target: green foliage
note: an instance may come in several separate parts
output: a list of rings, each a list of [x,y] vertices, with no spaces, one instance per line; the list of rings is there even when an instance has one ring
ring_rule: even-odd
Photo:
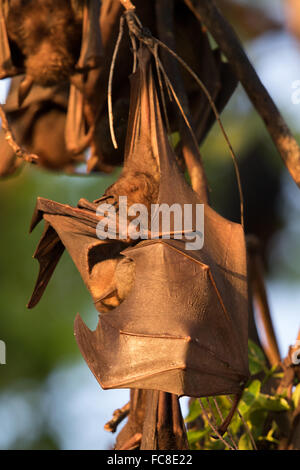
[[[260,348],[251,340],[249,340],[248,343],[248,352],[249,364],[249,368],[251,375],[254,375],[259,373],[262,371],[266,372],[267,368],[267,365],[266,360],[264,354]]]
[[[298,384],[295,388],[294,393],[293,391],[293,396],[292,396],[294,407],[297,408],[300,402],[300,384]]]
[[[251,378],[246,386],[236,412],[223,439],[232,447],[236,447],[240,450],[267,449],[277,449],[280,431],[276,422],[276,418],[281,413],[293,411],[296,407],[300,399],[300,384],[296,386],[293,394],[292,401],[288,400],[286,396],[277,394],[271,395],[262,391],[269,380],[278,376],[275,368],[269,369],[263,351],[250,340],[248,349]],[[231,409],[233,397],[221,396],[219,397],[194,399],[191,403],[186,422],[188,426],[188,437],[191,448],[206,450],[226,449],[225,444],[214,437],[214,433],[202,411],[199,401],[200,400],[211,422],[218,427]]]
[[[38,261],[31,259],[43,229],[43,222],[29,236],[29,227],[37,196],[49,198],[60,202],[75,205],[82,196],[92,200],[100,196],[115,177],[91,176],[87,177],[60,175],[41,170],[32,166],[26,166],[18,176],[1,180],[0,188],[0,339],[6,342],[7,364],[0,366],[0,415],[7,402],[8,422],[14,414],[14,409],[7,397],[15,397],[30,414],[28,429],[23,433],[18,431],[22,417],[13,424],[19,441],[11,442],[11,448],[54,448],[60,445],[56,436],[47,429],[48,410],[39,406],[49,374],[62,364],[72,364],[81,358],[73,333],[73,324],[76,313],[80,312],[90,326],[94,328],[97,322],[97,317],[90,297],[75,266],[68,255],[64,254],[39,304],[32,310],[27,310],[26,305],[32,292],[38,271]],[[46,421],[40,427],[45,434],[36,437],[32,430],[42,419]],[[1,424],[0,436],[5,434],[5,423]]]
[[[238,449],[241,450],[253,450],[253,446],[251,442],[250,436],[246,433],[244,433],[240,438],[238,444]]]

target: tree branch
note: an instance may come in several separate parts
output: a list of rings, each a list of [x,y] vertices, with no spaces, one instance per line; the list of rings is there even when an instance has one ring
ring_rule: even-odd
[[[120,0],[120,2],[127,11],[131,10],[135,10],[135,6],[132,4],[131,0]]]
[[[17,144],[16,140],[10,127],[4,110],[2,105],[0,103],[0,112],[1,122],[2,128],[5,134],[5,138],[8,143],[11,147],[15,153],[16,156],[22,159],[27,162],[32,163],[37,163],[39,159],[37,155],[29,153]]]
[[[263,269],[263,265],[260,253],[260,248],[258,239],[253,236],[247,236],[247,246],[249,258],[249,281],[251,284],[254,300],[257,305],[257,311],[259,318],[263,325],[266,341],[262,340],[263,348],[271,366],[278,365],[281,361],[279,349],[273,325],[272,318],[269,306],[267,294],[264,282]]]
[[[298,144],[266,89],[260,80],[255,70],[249,60],[236,34],[231,26],[223,16],[212,0],[185,0],[185,2],[195,15],[208,29],[229,61],[253,104],[256,109],[264,121],[268,131],[282,158],[285,164],[296,184],[300,187],[300,148]]]
[[[179,115],[178,119],[181,141],[181,149],[190,178],[193,189],[197,192],[204,203],[208,203],[208,188],[207,181],[200,153],[196,139],[193,139],[189,130],[181,115]],[[175,52],[176,48],[176,41],[174,35],[174,9],[173,0],[160,0],[156,5],[157,26],[159,39]],[[188,99],[180,70],[178,64],[167,52],[162,50],[162,58],[163,64],[169,74],[172,78],[173,83],[184,112],[192,128],[193,126],[192,119],[190,113]]]
[[[112,419],[105,424],[104,428],[106,431],[114,433],[116,430],[118,426],[128,415],[130,411],[130,402],[126,404],[121,408],[114,411]]]

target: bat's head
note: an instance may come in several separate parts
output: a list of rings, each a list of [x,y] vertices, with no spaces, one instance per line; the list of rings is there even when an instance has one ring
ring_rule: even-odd
[[[128,206],[135,204],[141,204],[145,205],[150,213],[151,204],[157,203],[159,188],[159,183],[153,174],[149,172],[143,172],[132,169],[129,170],[125,171],[117,181],[105,191],[105,195],[111,195],[116,199],[121,196],[126,196]]]
[[[82,12],[75,12],[69,0],[11,0],[7,21],[7,30],[12,50],[15,65],[24,67],[27,75],[31,77],[35,83],[45,86],[52,85],[68,78],[74,69],[80,53],[82,30]]]

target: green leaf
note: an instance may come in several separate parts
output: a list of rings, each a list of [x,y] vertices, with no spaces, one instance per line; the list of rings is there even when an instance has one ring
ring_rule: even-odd
[[[273,421],[272,424],[272,426],[267,435],[265,439],[266,440],[273,443],[278,444],[279,442],[278,440],[274,438],[274,434],[278,429],[278,427],[275,421]]]
[[[293,401],[295,408],[297,408],[300,401],[300,384],[298,384],[295,388],[295,389],[292,396]]]
[[[267,369],[267,365],[265,357],[263,352],[258,345],[256,345],[253,341],[249,339],[248,342],[248,347],[249,367],[251,375],[253,375],[257,374],[263,370]]]
[[[255,381],[254,379],[246,389],[247,392],[250,393],[256,397],[257,397],[260,392],[261,388],[261,381],[257,379]]]
[[[257,406],[269,411],[286,411],[290,410],[290,406],[285,398],[284,398],[280,396],[272,396],[265,394],[259,394],[256,404]]]
[[[239,441],[238,448],[240,450],[253,450],[253,447],[250,438],[248,434],[244,433],[241,437]]]
[[[188,423],[192,422],[200,416],[202,411],[199,403],[197,399],[196,399],[194,400],[193,400],[191,404],[190,404],[188,416],[185,418],[185,422]]]
[[[234,435],[238,434],[240,429],[243,424],[240,417],[238,413],[235,413],[235,414],[230,424],[229,428],[232,434]]]
[[[255,440],[259,438],[262,435],[266,420],[269,412],[261,408],[257,409],[256,410],[254,406],[253,408],[250,412],[248,418],[247,423]]]
[[[272,366],[271,369],[267,370],[265,370],[265,374],[266,374],[264,378],[262,383],[263,385],[267,383],[267,381],[272,377],[276,377],[274,376],[279,375],[275,372],[278,371],[278,364],[276,364]]]
[[[192,445],[196,443],[205,437],[209,434],[209,429],[203,429],[205,430],[200,430],[194,431],[192,430],[187,432],[188,441],[190,445]]]
[[[239,408],[240,413],[244,416],[250,409],[257,399],[259,395],[261,387],[261,382],[258,380],[254,380],[245,390],[243,394],[238,408]]]

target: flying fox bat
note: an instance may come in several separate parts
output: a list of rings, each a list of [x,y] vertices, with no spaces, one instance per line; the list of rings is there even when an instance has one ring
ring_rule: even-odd
[[[28,151],[39,155],[38,165],[53,170],[63,169],[69,172],[73,172],[76,165],[85,160],[83,154],[75,156],[66,149],[64,130],[66,119],[66,111],[68,104],[68,88],[65,84],[48,87],[33,86],[21,106],[18,103],[18,89],[22,76],[12,77],[9,93],[3,107],[17,142],[21,142]],[[4,131],[0,129],[0,147],[1,151],[0,166],[0,178],[13,173],[22,161],[15,154],[13,150],[6,140]]]
[[[21,0],[1,0],[0,10],[2,49],[0,57],[1,71],[1,78],[22,72],[26,74],[23,84],[24,91],[30,88],[30,84],[34,82],[40,85],[49,86],[67,79],[77,71],[86,71],[97,66],[101,57],[101,39],[99,23],[100,0],[29,0],[25,2]]]
[[[101,314],[96,332],[92,332],[86,327],[78,315],[75,321],[75,335],[81,351],[92,371],[103,388],[131,388],[156,389],[179,395],[204,396],[233,393],[240,394],[248,375],[247,344],[247,327],[248,319],[246,259],[244,234],[241,226],[225,220],[208,206],[205,206],[205,242],[202,250],[187,250],[185,246],[186,238],[180,240],[171,236],[175,229],[170,228],[170,239],[160,238],[142,241],[122,251],[122,255],[135,263],[135,275],[132,288],[122,304],[112,312]],[[133,133],[132,149],[134,161],[134,150],[139,148],[150,133],[152,146],[149,150],[159,162],[160,180],[157,204],[179,204],[184,211],[184,204],[190,204],[194,207],[201,202],[179,171],[162,122],[157,95],[155,89],[146,52],[142,50],[139,57],[140,69],[148,71],[136,75],[132,81],[132,92],[131,111],[128,128],[140,131]],[[151,123],[146,135],[138,124],[148,118]],[[139,98],[145,94],[146,89],[148,98],[147,106],[141,108]],[[112,358],[106,344],[114,345],[115,354]]]
[[[131,265],[130,288],[115,310],[101,312],[97,329],[92,333],[77,315],[75,322],[75,332],[77,343],[88,365],[103,388],[131,388],[160,390],[178,395],[205,396],[224,394],[240,394],[248,377],[247,338],[248,314],[246,258],[244,234],[242,227],[223,218],[207,205],[204,216],[205,240],[203,249],[188,250],[186,246],[187,234],[183,233],[183,239],[174,236],[175,228],[171,222],[169,238],[162,238],[159,232],[154,239],[134,242],[130,240],[97,240],[95,233],[96,223],[95,204],[81,199],[77,209],[40,198],[33,221],[33,226],[43,218],[47,221],[45,232],[35,255],[40,261],[40,273],[36,288],[29,306],[33,306],[39,299],[52,273],[65,245],[90,290],[92,268],[105,259],[105,247],[114,246],[120,260]],[[148,50],[141,46],[138,71],[131,79],[131,98],[125,159],[124,180],[126,172],[136,171],[137,161],[146,173],[147,161],[159,168],[159,186],[156,203],[171,206],[176,203],[184,210],[184,205],[189,204],[194,209],[201,201],[186,181],[178,167],[163,124],[152,72]],[[97,280],[99,287],[102,281],[100,274]],[[191,224],[195,232],[194,216]]]
[[[82,83],[87,87],[90,80],[90,74],[95,72],[103,58],[99,20],[100,14],[100,0],[29,0],[25,2],[21,0],[0,0],[0,78],[10,77],[22,74],[24,78],[19,82],[18,91],[18,107],[21,108],[33,85],[47,87],[69,82],[71,89],[67,117],[65,108],[60,114],[56,110],[52,111],[58,138],[62,137],[65,141],[63,147],[69,161],[71,153],[76,146],[79,159],[90,138],[85,135],[85,117],[83,105],[80,109],[80,103],[83,99],[81,92],[74,88]],[[35,145],[41,153],[41,160],[44,160],[43,133],[45,125],[51,126],[51,117],[49,113],[46,122],[42,113],[36,129],[41,135],[36,136],[38,141]],[[51,149],[53,154],[54,168],[69,168],[58,146],[57,150]],[[25,137],[19,143],[28,147]],[[15,122],[15,115],[11,118]],[[54,114],[59,114],[55,119]]]
[[[85,79],[91,69],[98,67],[102,56],[101,36],[99,23],[100,9],[100,0],[29,0],[25,2],[21,0],[0,0],[0,38],[1,42],[0,55],[0,78],[24,74],[24,78],[19,86],[19,105],[23,102],[33,85],[50,86],[66,81],[78,83],[78,75],[85,73]],[[83,121],[83,116],[76,116],[78,120]],[[76,135],[76,139],[80,140],[80,135]],[[75,138],[71,133],[70,139]]]

